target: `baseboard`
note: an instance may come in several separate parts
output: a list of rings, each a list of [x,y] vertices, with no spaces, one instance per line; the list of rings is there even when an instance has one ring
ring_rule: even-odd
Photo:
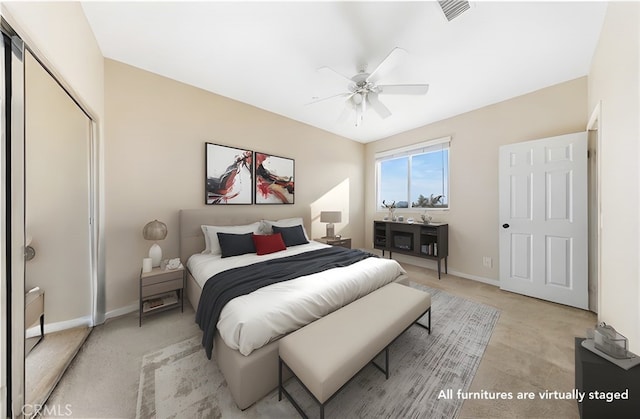
[[[449,268],[449,274],[463,278],[472,280],[494,286],[498,287],[501,285],[500,284],[499,280],[464,273],[456,271],[450,270]]]
[[[87,316],[83,317],[60,322],[52,323],[44,323],[44,331],[45,335],[51,333],[53,333],[61,331],[78,327],[92,327],[92,320],[91,316]],[[30,328],[26,330],[25,335],[26,338],[36,337],[40,336],[40,328],[39,323],[38,325]]]
[[[401,262],[437,271],[437,261],[426,259],[398,253],[394,253],[393,258],[399,262]],[[483,277],[475,275],[448,269],[448,274],[454,275],[459,277],[476,281],[499,287],[499,281],[495,279]],[[362,249],[375,254],[381,255],[381,251],[369,249]],[[444,265],[440,268],[444,271]]]
[[[84,317],[56,323],[45,323],[44,328],[45,334],[52,333],[76,327],[86,326],[91,327],[92,325],[92,320],[90,316]],[[116,317],[128,314],[139,310],[139,303],[135,303],[128,306],[123,307],[110,311],[105,314],[105,320]],[[40,336],[40,326],[38,325],[26,330],[26,338],[30,338]]]
[[[111,318],[113,318],[132,313],[139,310],[139,303],[135,303],[128,306],[122,307],[114,310],[108,311],[105,315],[105,321]]]

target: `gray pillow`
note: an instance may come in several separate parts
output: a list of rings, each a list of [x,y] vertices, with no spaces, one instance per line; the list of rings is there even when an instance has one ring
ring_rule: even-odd
[[[253,233],[237,234],[217,232],[219,244],[220,244],[222,258],[241,255],[249,253],[257,253],[252,238]]]
[[[294,226],[290,227],[281,227],[274,225],[272,227],[274,233],[281,233],[284,242],[287,247],[309,243],[305,236],[304,231],[301,225]]]

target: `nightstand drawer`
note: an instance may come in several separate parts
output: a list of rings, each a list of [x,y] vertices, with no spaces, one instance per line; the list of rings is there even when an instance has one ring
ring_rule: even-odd
[[[175,271],[169,271],[162,273],[157,274],[156,272],[152,272],[153,275],[143,273],[141,279],[143,287],[154,284],[168,281],[176,279],[182,280],[184,272],[183,268]]]
[[[153,284],[151,285],[146,285],[142,286],[141,293],[142,298],[158,294],[183,288],[183,283],[182,274],[180,278]]]

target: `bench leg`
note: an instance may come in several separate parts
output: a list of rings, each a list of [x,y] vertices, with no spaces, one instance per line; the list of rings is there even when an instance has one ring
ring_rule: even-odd
[[[278,374],[278,400],[282,401],[282,393],[287,398],[297,411],[303,418],[308,419],[308,417],[284,386],[282,380],[282,368],[287,364],[278,356],[279,365]],[[320,418],[324,419],[324,411],[325,405],[331,401],[334,397],[356,377],[357,373],[339,389],[328,399],[323,403],[320,402],[298,377],[293,372],[293,378],[295,378],[306,392],[318,403],[320,412]],[[389,344],[384,350],[379,353],[376,357],[383,352],[385,353],[385,370],[375,362],[375,359],[370,362],[385,374],[387,380],[389,377]],[[366,367],[365,365],[360,371]]]
[[[389,347],[388,345],[385,349],[385,371],[386,369],[385,376],[387,380],[389,377]]]
[[[302,409],[294,399],[292,395],[287,391],[283,384],[282,379],[282,371],[283,365],[286,366],[286,363],[278,356],[279,362],[279,383],[278,388],[279,392],[279,396],[278,400],[281,401],[282,399],[282,395],[283,393],[303,419],[309,419]],[[300,384],[311,397],[319,404],[320,408],[320,414],[321,418],[324,418],[324,404],[319,402],[311,392],[293,372],[293,376]]]
[[[384,369],[375,362],[375,357],[371,362],[375,367],[385,374],[386,379],[390,378],[389,377],[389,345],[383,350],[385,354],[385,367]],[[379,353],[376,357],[380,355]]]
[[[431,308],[430,308],[424,313],[427,314],[428,314],[428,325],[425,325],[421,323],[418,321],[415,322],[415,324],[424,328],[428,331],[428,334],[431,334]]]
[[[41,342],[44,337],[44,313],[40,316],[39,320],[40,328],[40,336],[36,342],[31,349],[31,350]]]
[[[283,386],[282,379],[282,360],[279,356],[278,361],[279,361],[278,376],[278,401],[282,401],[282,390]]]

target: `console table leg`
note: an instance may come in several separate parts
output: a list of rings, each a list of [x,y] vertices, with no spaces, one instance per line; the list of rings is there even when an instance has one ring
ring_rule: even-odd
[[[441,278],[441,260],[439,257],[437,260],[438,276],[439,281]]]
[[[449,258],[445,257],[444,259],[445,269],[445,273],[448,274],[448,268],[447,264],[448,266],[447,259]]]

